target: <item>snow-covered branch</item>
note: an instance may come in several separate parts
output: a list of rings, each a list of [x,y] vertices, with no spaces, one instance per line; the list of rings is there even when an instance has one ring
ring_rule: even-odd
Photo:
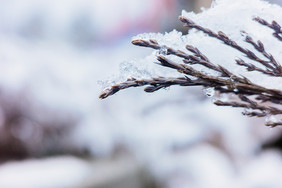
[[[192,45],[185,44],[186,51],[176,49],[166,44],[162,45],[156,40],[152,38],[146,39],[133,39],[132,44],[143,47],[151,48],[160,51],[157,55],[157,64],[177,71],[183,75],[179,77],[173,77],[161,76],[150,79],[138,79],[133,77],[124,82],[112,85],[101,92],[100,98],[103,99],[123,89],[134,87],[146,86],[145,89],[146,92],[153,92],[163,88],[169,87],[173,85],[184,86],[202,86],[214,92],[219,96],[228,94],[234,96],[232,100],[224,101],[219,98],[214,100],[214,104],[221,106],[241,107],[245,109],[244,115],[259,117],[272,117],[265,125],[274,127],[282,124],[282,120],[277,120],[273,118],[282,115],[281,103],[282,105],[282,91],[279,87],[275,88],[267,87],[259,83],[255,83],[249,79],[248,74],[242,75],[238,72],[234,72],[230,67],[214,63],[203,53],[197,48]],[[268,52],[263,42],[259,40],[255,41],[251,36],[244,31],[240,31],[242,36],[243,34],[245,43],[250,44],[255,50],[251,50],[231,39],[228,35],[221,31],[215,32],[196,23],[192,19],[180,15],[179,19],[183,22],[185,27],[192,28],[205,34],[210,37],[220,41],[229,47],[234,49],[241,53],[247,59],[237,58],[235,60],[238,66],[246,67],[247,72],[255,72],[269,77],[277,78],[282,77],[282,67],[278,59]],[[281,42],[281,26],[274,20],[271,24],[259,17],[255,17],[253,22],[257,22],[274,30],[273,37],[277,39]],[[209,71],[204,71],[193,66],[196,65],[201,66]],[[181,59],[181,61],[175,61],[170,57],[175,56]],[[229,63],[233,63],[233,59],[224,59]],[[218,52],[219,57],[222,52]]]

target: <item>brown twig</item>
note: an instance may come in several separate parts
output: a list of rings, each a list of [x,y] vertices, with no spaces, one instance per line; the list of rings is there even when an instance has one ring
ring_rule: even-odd
[[[270,23],[269,23],[265,20],[259,17],[255,17],[253,20],[257,21],[257,22],[270,28],[274,30],[273,36],[277,38],[278,40],[282,41],[282,29],[280,25],[275,21],[272,21],[271,25]]]
[[[204,82],[189,79],[188,77],[170,78],[159,77],[157,78],[148,79],[136,80],[135,78],[131,78],[126,81],[112,86],[103,90],[99,97],[99,98],[104,99],[112,95],[121,90],[126,89],[132,87],[137,87],[149,85],[149,86],[144,89],[147,92],[153,92],[159,90],[159,89],[169,87],[173,85],[186,86],[191,86],[204,85]]]

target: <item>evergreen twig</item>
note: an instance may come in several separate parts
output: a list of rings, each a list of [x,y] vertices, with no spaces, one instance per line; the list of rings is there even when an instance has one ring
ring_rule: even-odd
[[[173,69],[183,74],[183,77],[173,78],[160,77],[149,79],[139,79],[131,78],[124,82],[112,86],[102,91],[100,98],[103,99],[123,89],[134,87],[146,86],[145,89],[146,92],[153,92],[163,88],[169,87],[173,85],[184,86],[195,86],[212,87],[219,95],[226,93],[234,94],[237,96],[237,100],[231,101],[225,101],[217,100],[213,103],[219,106],[227,106],[243,108],[247,110],[242,114],[252,117],[261,117],[282,115],[282,111],[281,107],[282,101],[282,91],[280,90],[263,87],[252,82],[246,77],[234,74],[225,67],[212,63],[200,50],[195,47],[190,45],[186,45],[186,48],[192,55],[182,51],[174,49],[172,47],[160,45],[156,40],[150,39],[148,40],[138,39],[132,41],[132,44],[143,47],[147,47],[157,50],[161,50],[163,47],[166,48],[166,56],[172,55],[177,56],[183,59],[183,63],[179,64],[162,55],[157,56],[158,63],[159,65]],[[180,15],[179,19],[185,24],[184,26],[196,29],[203,32],[209,36],[217,39],[229,46],[236,49],[246,55],[246,57],[252,61],[260,64],[264,68],[261,68],[252,63],[253,62],[248,63],[241,59],[236,59],[236,63],[240,66],[246,67],[248,71],[255,71],[274,77],[282,77],[282,66],[272,55],[265,50],[263,43],[259,39],[256,43],[248,34],[245,38],[245,41],[253,46],[257,52],[261,53],[267,60],[258,57],[254,52],[239,45],[225,34],[221,31],[216,33],[195,23],[190,19]],[[279,24],[274,21],[270,24],[266,21],[258,17],[257,16],[254,20],[265,26],[269,27],[276,32],[272,35],[280,40],[281,40],[281,28]],[[220,74],[218,76],[213,76],[193,68],[194,63],[195,64],[201,65]],[[267,121],[265,125],[273,127],[282,125],[282,120],[274,121]]]

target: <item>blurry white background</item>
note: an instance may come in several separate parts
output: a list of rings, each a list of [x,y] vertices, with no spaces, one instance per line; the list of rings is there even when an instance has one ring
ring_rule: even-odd
[[[101,101],[97,98],[110,76],[117,74],[121,62],[146,56],[151,51],[130,45],[131,37],[139,33],[148,32],[161,32],[170,31],[174,28],[185,31],[177,19],[182,9],[200,11],[201,6],[209,7],[212,1],[174,0],[145,0],[141,1],[129,0],[41,0],[0,0],[0,181],[0,187],[149,187],[221,187],[282,187],[281,170],[282,166],[281,149],[274,148],[264,149],[268,143],[281,137],[281,129],[271,130],[263,126],[263,121],[243,117],[239,110],[228,108],[219,108],[213,105],[200,88],[174,88],[151,94],[143,93],[141,88],[124,91],[106,100]]]

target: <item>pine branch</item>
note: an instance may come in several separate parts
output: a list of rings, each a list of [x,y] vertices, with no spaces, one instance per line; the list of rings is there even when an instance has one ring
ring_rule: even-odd
[[[225,67],[213,63],[197,48],[190,45],[186,45],[186,49],[189,53],[174,49],[171,47],[165,45],[161,45],[155,40],[151,39],[145,40],[142,39],[132,40],[132,44],[143,47],[150,48],[161,51],[164,47],[166,50],[162,57],[162,55],[157,56],[157,64],[172,69],[183,74],[183,77],[173,78],[159,77],[157,78],[137,80],[133,78],[105,89],[101,94],[99,98],[103,99],[121,90],[133,87],[147,86],[144,90],[147,92],[154,92],[160,89],[175,85],[182,86],[195,86],[212,87],[219,95],[224,94],[234,94],[238,97],[236,101],[226,101],[216,100],[214,103],[219,106],[229,106],[237,108],[243,108],[248,110],[242,114],[252,117],[264,117],[282,115],[282,111],[281,107],[282,101],[282,91],[280,90],[267,88],[256,84],[252,82],[246,77],[232,73],[232,71]],[[180,19],[185,25],[184,26],[196,29],[205,33],[209,36],[217,39],[229,46],[236,49],[246,55],[250,60],[260,64],[265,68],[261,68],[251,63],[246,62],[241,59],[236,60],[237,65],[246,67],[248,71],[255,71],[274,77],[282,77],[282,68],[280,63],[269,53],[265,49],[263,43],[259,39],[256,43],[249,35],[246,35],[245,42],[251,44],[257,52],[262,54],[266,59],[266,61],[256,56],[255,53],[248,49],[243,48],[234,41],[230,39],[227,35],[220,31],[216,33],[195,23],[191,20],[185,17],[181,16]],[[258,17],[254,19],[262,24],[272,28],[278,35],[281,34],[281,28],[275,21],[270,24]],[[214,76],[198,70],[193,67],[195,64],[203,66],[210,70],[217,72],[219,76]],[[267,121],[265,125],[274,127],[282,124],[282,120],[277,121]],[[168,58],[171,55],[177,56],[183,59],[183,63],[177,63]]]

